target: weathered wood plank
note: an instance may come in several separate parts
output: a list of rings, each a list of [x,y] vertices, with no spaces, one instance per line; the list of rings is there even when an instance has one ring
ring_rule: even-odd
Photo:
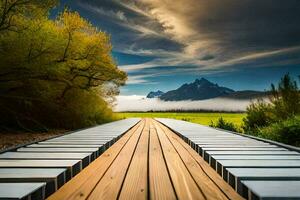
[[[26,198],[31,199],[42,200],[45,198],[44,193],[44,191],[45,183],[0,183],[0,199],[4,200],[15,199],[24,199]]]
[[[177,141],[184,147],[197,162],[201,167],[202,169],[207,175],[218,187],[229,199],[243,199],[242,197],[235,192],[233,188],[232,188],[219,176],[216,173],[208,164],[208,163],[201,158],[197,153],[197,152],[192,149],[189,145],[178,136],[174,134],[174,137],[177,137]],[[168,128],[164,126],[161,126],[164,130],[168,129]]]
[[[249,190],[248,195],[248,199],[252,200],[259,199],[263,200],[272,199],[288,200],[295,199],[299,199],[300,195],[300,181],[294,181],[288,180],[290,181],[242,181],[242,185],[243,183]]]
[[[143,126],[136,131],[125,145],[124,147],[115,160],[108,169],[104,175],[98,183],[88,198],[89,200],[108,199],[115,199],[117,198],[128,168],[133,154],[135,150],[137,144],[139,140],[141,133],[143,127],[144,129],[144,123]]]
[[[44,144],[31,144],[33,145],[29,145],[26,147],[37,148],[99,148],[103,146],[101,145],[92,145],[86,144],[82,145],[72,144],[48,144],[50,145]]]
[[[67,181],[66,176],[67,170],[63,168],[49,168],[45,169],[39,168],[0,168],[0,182],[3,183],[20,183],[41,182],[45,182],[46,184],[46,197],[53,193]]]
[[[205,197],[198,187],[193,178],[187,169],[185,165],[178,154],[175,149],[166,136],[161,128],[156,124],[155,125],[159,138],[160,142],[162,146],[164,156],[166,160],[167,166],[178,198],[181,199],[205,199]]]
[[[107,150],[97,159],[88,166],[79,174],[67,183],[55,193],[49,197],[49,200],[66,199],[72,200],[81,199],[85,199],[88,197],[104,174],[120,152],[128,141],[132,136],[139,128],[143,126],[143,120],[137,124],[115,143],[112,147]]]
[[[148,189],[148,156],[149,134],[149,119],[146,119],[146,123],[141,135],[131,162],[124,181],[123,186],[120,193],[119,199],[137,199],[141,200],[143,199],[147,199]]]
[[[19,147],[18,152],[50,152],[48,153],[55,152],[82,152],[80,153],[88,152],[86,153],[92,152],[96,152],[100,149],[96,148],[35,148],[31,148],[23,147],[25,148],[20,148]]]
[[[150,129],[149,154],[149,181],[150,199],[154,200],[157,199],[175,200],[176,199],[176,195],[173,187],[168,173],[167,168],[159,141],[156,130],[152,123],[151,122]]]
[[[185,148],[177,141],[178,139],[170,130],[166,129],[163,130],[173,145],[183,161],[196,182],[199,188],[200,188],[206,199],[228,199],[223,193],[214,183],[205,173],[202,169],[201,167]]]
[[[244,189],[241,183],[241,181],[250,180],[262,180],[260,181],[272,180],[276,181],[283,180],[296,180],[300,181],[300,168],[227,168],[228,174],[228,181],[227,181],[231,186],[235,188],[235,190],[242,194]]]

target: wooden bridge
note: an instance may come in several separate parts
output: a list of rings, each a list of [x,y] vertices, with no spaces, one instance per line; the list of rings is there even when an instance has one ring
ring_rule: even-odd
[[[300,199],[300,155],[295,148],[223,131],[183,121],[168,119],[136,119],[132,118],[90,128],[22,147],[0,154],[0,199],[71,199],[204,199]]]

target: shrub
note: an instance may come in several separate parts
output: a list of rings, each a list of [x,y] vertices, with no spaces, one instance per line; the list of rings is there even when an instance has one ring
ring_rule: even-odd
[[[218,122],[214,123],[212,120],[211,123],[209,126],[211,127],[218,128],[230,131],[238,132],[239,131],[237,127],[231,122],[229,122],[225,120],[221,117],[216,121]]]
[[[300,117],[299,115],[291,118],[280,122],[274,123],[268,127],[260,128],[257,133],[256,136],[268,139],[273,140],[291,145],[298,146],[300,146]]]
[[[270,95],[268,103],[263,100],[259,100],[255,102],[248,106],[247,111],[247,115],[245,119],[244,118],[244,123],[243,128],[246,133],[253,134],[258,131],[259,128],[265,127],[277,122],[288,119],[300,114],[300,95],[297,84],[287,73],[281,80],[276,88],[272,83],[271,87],[271,91],[272,95]]]
[[[190,118],[181,118],[181,120],[189,122],[191,121]]]
[[[266,126],[270,124],[274,121],[274,117],[272,113],[272,106],[262,100],[258,100],[258,101],[249,105],[247,109],[247,116],[243,119],[243,123],[244,122],[242,127],[244,131],[249,133],[254,132],[260,127],[262,127]]]
[[[287,73],[281,80],[277,88],[272,84],[271,87],[272,95],[270,99],[273,105],[273,111],[276,116],[277,120],[284,120],[294,116],[295,115],[300,114],[300,93],[298,89],[297,82],[290,77]]]

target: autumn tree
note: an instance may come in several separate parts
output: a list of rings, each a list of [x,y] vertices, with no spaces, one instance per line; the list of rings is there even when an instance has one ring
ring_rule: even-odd
[[[27,19],[33,19],[46,14],[49,10],[49,8],[51,8],[57,4],[57,0],[1,0],[0,3],[0,31],[8,30],[12,30],[16,31],[17,29],[21,27],[19,22],[20,18],[21,20],[25,14]]]
[[[110,106],[105,99],[118,94],[118,88],[125,83],[126,74],[118,69],[111,55],[112,48],[109,36],[96,28],[77,13],[65,10],[54,20],[48,19],[48,12],[52,5],[53,1],[48,1],[47,10],[34,1],[23,1],[26,5],[21,4],[14,7],[16,13],[10,13],[16,32],[10,28],[0,32],[0,115],[5,118],[1,120],[3,124],[2,128],[16,127],[26,129],[37,129],[50,127],[65,128],[76,128],[104,122],[112,118]],[[26,16],[28,11],[36,14]],[[12,28],[12,22],[5,22]]]

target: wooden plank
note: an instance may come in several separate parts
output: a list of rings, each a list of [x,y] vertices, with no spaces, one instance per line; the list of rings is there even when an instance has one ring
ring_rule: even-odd
[[[248,197],[250,200],[259,199],[263,200],[270,199],[278,199],[282,200],[299,199],[300,195],[300,181],[242,181],[243,184],[250,190],[248,193]]]
[[[53,152],[84,152],[82,153],[86,152],[88,153],[91,152],[96,152],[100,149],[96,148],[31,148],[23,147],[25,148],[20,148],[16,151],[21,152],[50,152],[48,153]]]
[[[243,194],[242,189],[241,181],[246,180],[275,180],[279,181],[280,180],[296,180],[300,181],[300,168],[227,168],[228,174],[228,183],[238,191]]]
[[[299,153],[291,151],[207,151],[206,153],[210,155],[300,155]]]
[[[91,153],[47,153],[43,152],[41,153],[23,152],[5,152],[7,153],[0,154],[0,159],[30,159],[37,160],[42,159],[47,160],[45,159],[54,160],[82,160],[86,158],[91,156]]]
[[[217,161],[218,165],[222,165],[223,168],[235,168],[237,167],[242,168],[253,167],[258,168],[262,167],[262,168],[266,167],[289,168],[296,168],[300,167],[300,160],[219,160]]]
[[[40,142],[37,144],[85,144],[98,145],[100,146],[106,143],[107,142],[103,142],[91,141],[90,142],[84,141],[43,141],[45,142]]]
[[[87,166],[92,160],[92,153],[61,153],[63,152],[57,153],[51,153],[41,152],[43,153],[37,152],[39,153],[33,152],[5,152],[7,153],[0,154],[0,161],[1,159],[20,160],[81,160],[82,162],[83,168]]]
[[[175,200],[176,199],[176,195],[170,179],[165,161],[163,157],[163,153],[159,141],[156,130],[152,123],[151,122],[150,129],[149,154],[149,181],[150,199],[154,200],[157,199]]]
[[[239,154],[243,154],[243,152],[259,152],[257,151],[265,152],[270,154],[270,152],[274,152],[274,156],[276,154],[283,154],[291,152],[284,148],[202,148],[202,157],[204,157],[204,159],[210,163],[212,159],[211,157],[216,154],[221,154],[224,152],[232,151]],[[212,153],[210,152],[214,152],[215,153]]]
[[[224,194],[205,173],[197,162],[183,146],[177,141],[178,139],[175,135],[174,133],[167,129],[164,129],[164,131],[167,136],[173,145],[183,161],[196,182],[198,186],[201,190],[206,199],[228,199]]]
[[[88,145],[84,144],[86,145],[69,144],[48,144],[50,145],[44,144],[31,144],[33,145],[29,145],[25,147],[38,148],[99,148],[103,146],[101,145]]]
[[[210,178],[223,192],[229,199],[243,199],[242,197],[235,192],[233,188],[228,185],[221,177],[217,175],[215,171],[208,165],[208,163],[201,158],[196,151],[195,151],[184,141],[178,136],[177,135],[178,140],[177,140],[192,156],[198,163],[206,174],[207,174]],[[168,129],[167,127],[163,126],[163,129]]]
[[[11,199],[26,199],[24,198],[40,200],[45,199],[44,192],[45,183],[0,183],[0,199],[6,200]]]
[[[300,155],[212,155],[212,157],[216,160],[298,160],[300,159]]]
[[[18,168],[25,167],[50,167],[57,167],[55,168],[62,167],[70,167],[75,165],[81,162],[80,160],[0,160],[0,168],[13,167],[20,167]]]
[[[103,138],[98,138],[95,136],[88,136],[84,137],[84,135],[79,137],[66,138],[62,138],[60,137],[48,140],[45,141],[51,142],[66,141],[73,141],[77,142],[75,141],[91,142],[95,141],[96,142],[107,142],[116,138],[118,136],[109,138],[101,139]]]
[[[148,155],[149,129],[149,119],[146,119],[146,123],[138,143],[131,162],[124,181],[123,186],[120,193],[119,199],[137,199],[141,200],[143,199],[147,199],[148,189]]]
[[[205,197],[200,190],[195,182],[193,178],[190,174],[185,165],[176,151],[173,146],[170,142],[167,137],[162,130],[162,129],[155,124],[156,129],[159,137],[160,142],[162,146],[163,153],[166,160],[167,165],[170,176],[172,181],[178,198],[181,199],[205,199]]]
[[[252,147],[254,148],[257,147],[279,147],[277,146],[263,143],[261,144],[228,144],[224,143],[222,144],[218,143],[220,144],[203,144],[199,147],[201,148],[208,147],[213,147],[211,148],[218,147],[225,147],[223,148],[230,147],[250,147],[248,148]]]
[[[0,160],[0,168],[68,168],[67,175],[68,179],[75,175],[79,173],[82,169],[82,161],[80,160]]]
[[[101,150],[98,148],[60,148],[56,147],[50,148],[42,148],[34,147],[32,148],[28,147],[25,147],[17,149],[18,152],[26,152],[39,153],[37,152],[43,153],[41,152],[48,153],[59,153],[57,152],[64,153],[92,153],[92,159],[94,159],[99,156]]]
[[[67,183],[55,193],[49,197],[49,200],[66,199],[72,200],[81,199],[85,199],[88,197],[104,174],[120,152],[135,132],[140,130],[144,123],[144,120],[142,120],[130,130],[122,137],[112,146],[107,150],[98,158],[88,166],[79,174]]]
[[[88,198],[89,200],[108,199],[115,199],[117,198],[123,182],[130,163],[131,159],[133,155],[141,134],[142,130],[144,126],[137,130],[126,144],[104,175],[98,183]]]
[[[65,172],[67,170],[63,168],[51,168],[46,170],[42,168],[17,168],[19,169],[11,168],[0,168],[0,179],[9,179],[7,178],[14,179],[31,179],[36,180],[42,178],[48,179],[56,178],[61,174]]]
[[[218,159],[219,160],[300,160],[300,156],[298,155],[210,155],[209,163],[215,170],[216,168]]]
[[[204,142],[206,141],[199,141],[194,143],[198,145],[202,146],[200,145],[215,144],[232,144],[230,145],[241,144],[247,145],[249,144],[256,145],[260,145],[258,144],[264,145],[264,143],[258,141],[252,140],[248,141],[231,141],[223,142],[223,143],[219,141],[210,141]]]
[[[27,183],[32,182],[46,182],[46,196],[48,196],[54,192],[66,182],[66,169],[62,168],[47,168],[46,170],[41,168],[0,168],[0,182],[3,183],[19,183],[23,182]]]
[[[231,168],[300,168],[300,160],[218,160],[217,163],[216,169],[218,173],[222,176],[224,180],[228,180],[227,174],[228,175],[226,168]]]
[[[217,147],[205,147],[207,148],[202,148],[202,150],[207,151],[286,151],[288,150],[284,148],[274,147],[270,147],[272,148],[268,147],[230,147],[226,148],[226,147],[221,148]]]

